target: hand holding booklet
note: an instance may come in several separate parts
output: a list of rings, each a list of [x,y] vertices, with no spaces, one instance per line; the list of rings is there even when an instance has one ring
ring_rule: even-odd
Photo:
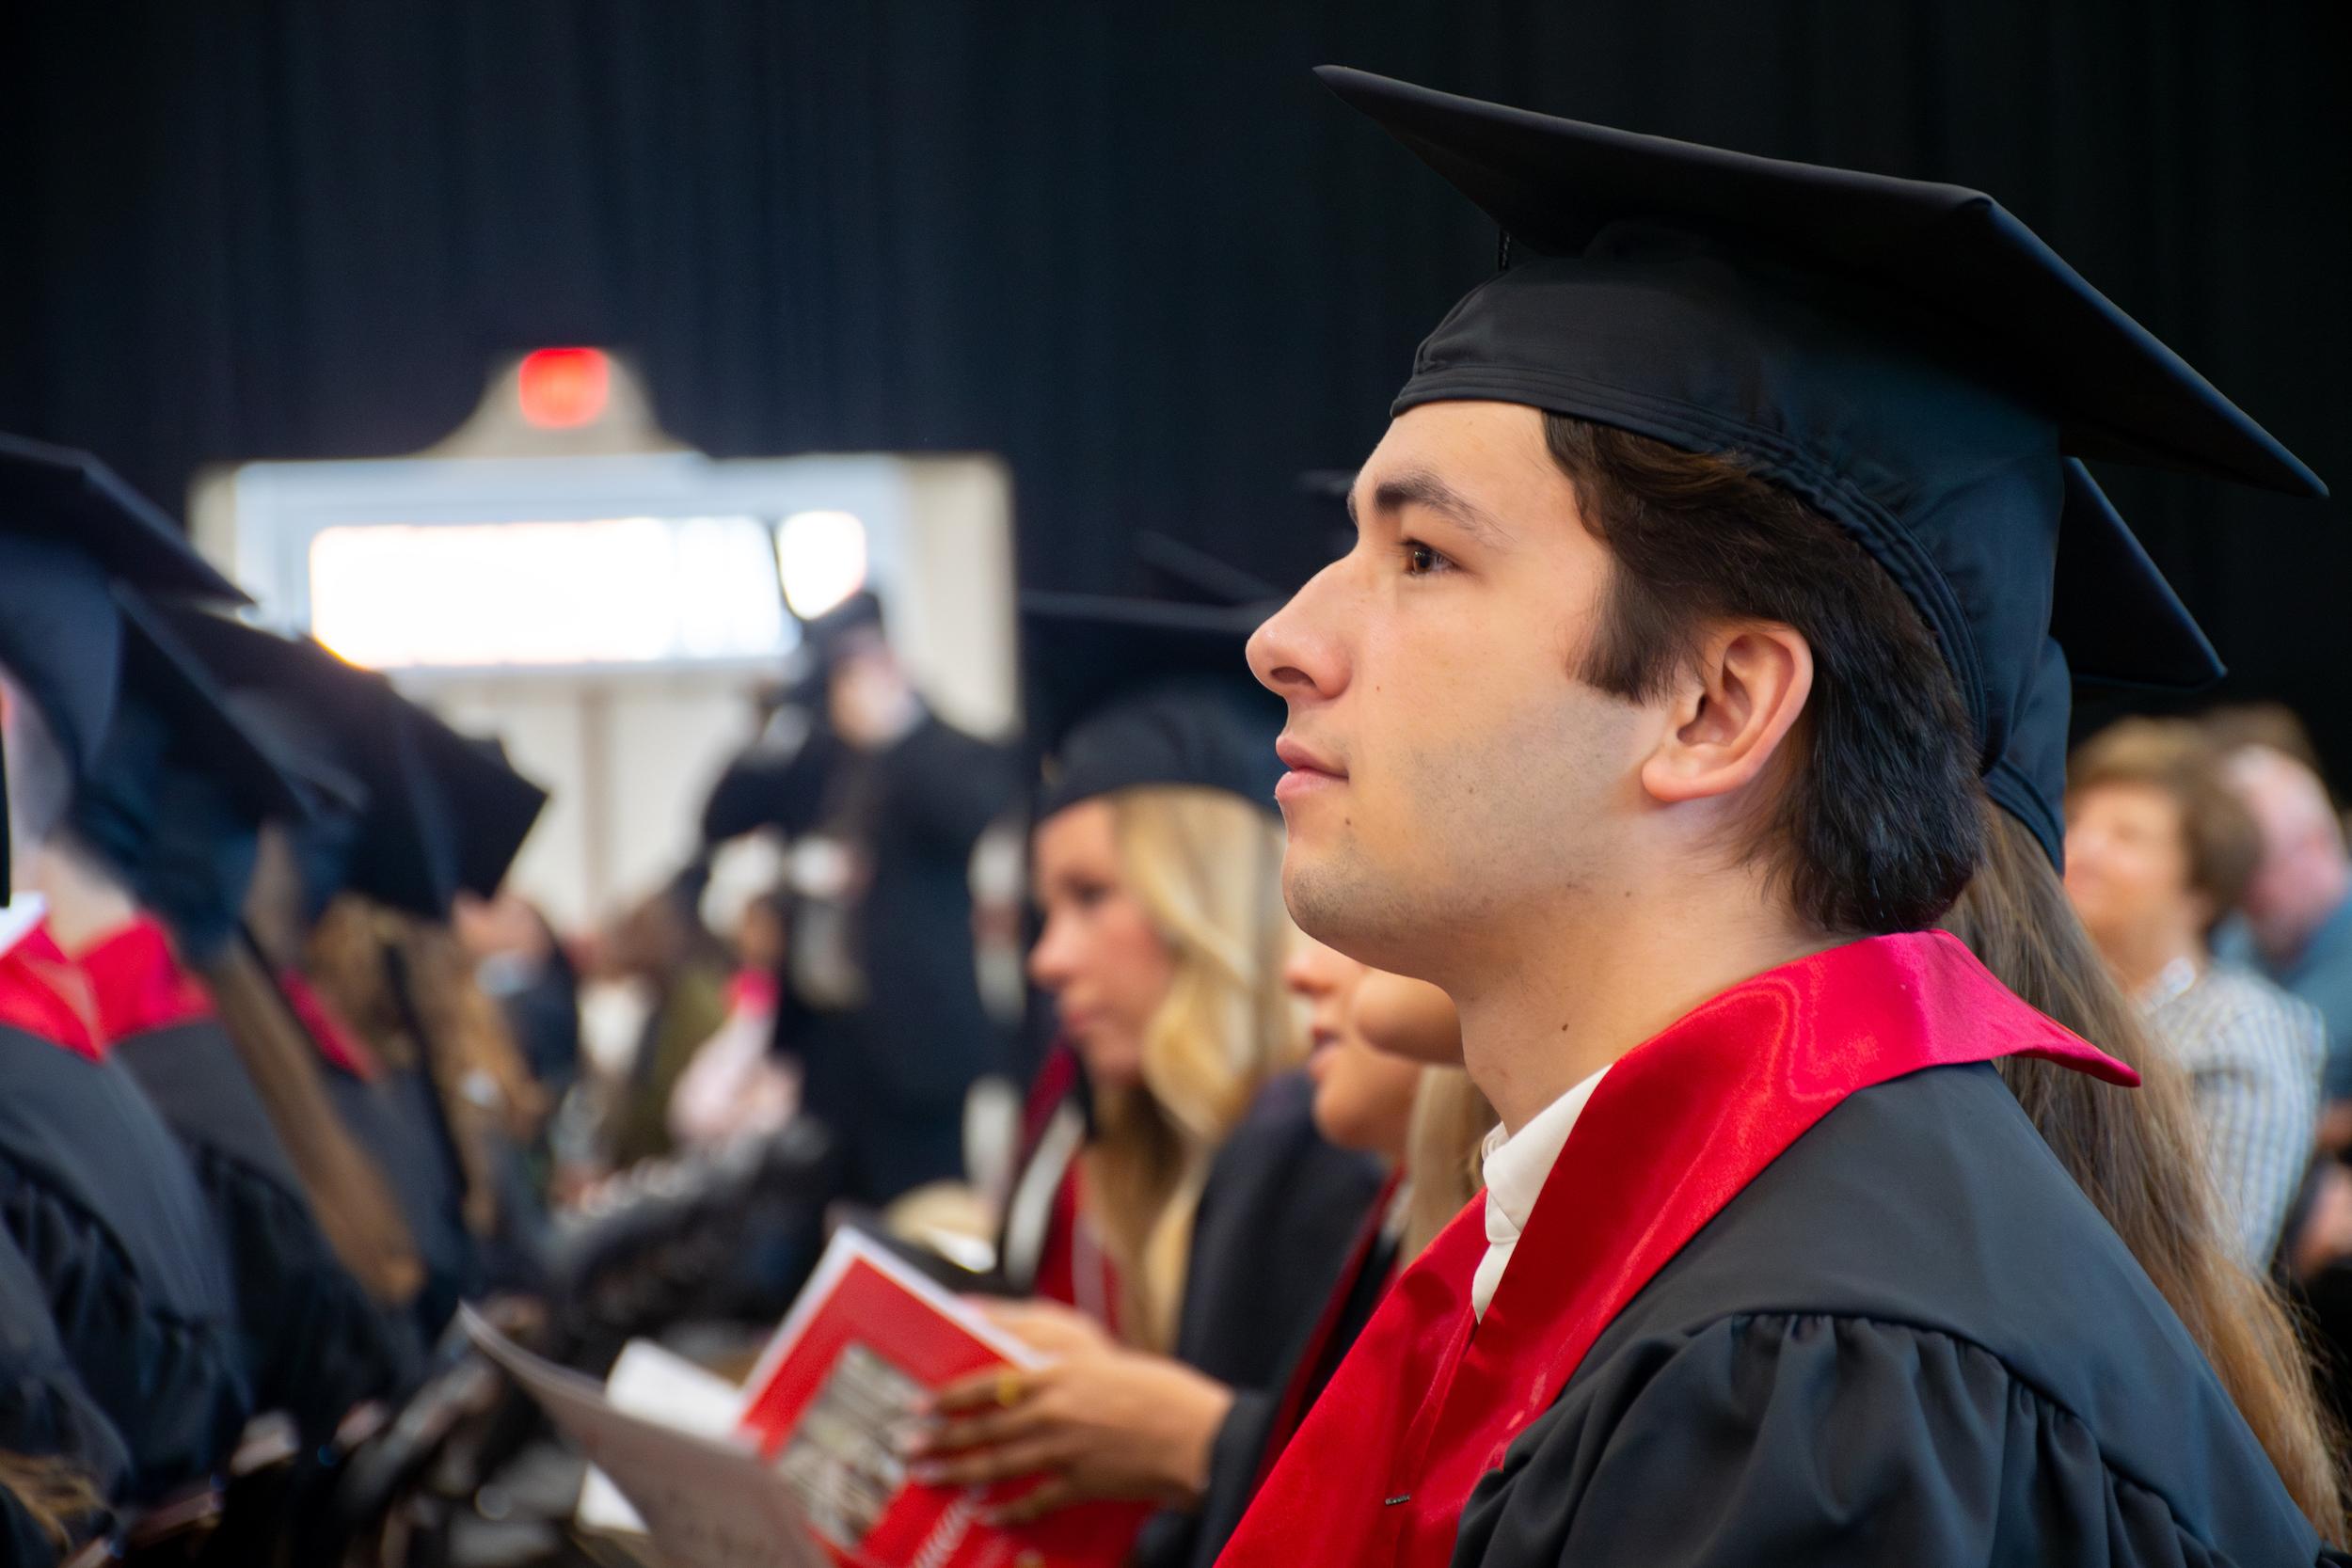
[[[1033,1482],[957,1491],[915,1484],[900,1453],[929,1395],[951,1382],[992,1367],[1036,1369],[1045,1358],[863,1236],[840,1231],[749,1379],[729,1438],[700,1435],[617,1408],[596,1383],[524,1354],[469,1314],[466,1325],[479,1345],[527,1387],[641,1516],[657,1550],[678,1568],[1106,1568],[1124,1560],[1147,1509],[1137,1504],[1081,1504],[1017,1528],[992,1523],[987,1513]]]

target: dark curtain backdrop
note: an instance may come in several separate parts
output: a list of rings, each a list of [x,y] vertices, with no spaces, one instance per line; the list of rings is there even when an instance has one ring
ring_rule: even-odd
[[[2343,304],[2352,239],[2352,111],[2344,5],[2195,0],[1588,0],[1588,4],[1280,0],[879,5],[842,0],[442,0],[125,6],[6,0],[0,43],[0,425],[94,448],[176,509],[193,470],[211,460],[397,453],[431,443],[469,414],[495,353],[577,341],[633,350],[671,430],[720,456],[834,449],[993,449],[1015,469],[1027,578],[1053,587],[1128,586],[1134,531],[1154,527],[1295,581],[1325,542],[1291,481],[1299,468],[1352,465],[1375,438],[1417,335],[1492,264],[1492,233],[1418,165],[1321,92],[1306,68],[1327,58],[1642,130],[1990,188],[2337,483],[2352,487],[2352,323]],[[2188,482],[2111,475],[2112,488],[2236,667],[2230,693],[2285,696],[2315,722],[2340,772],[2352,768],[2352,705],[2343,683],[2352,559],[2343,506],[2289,503]]]

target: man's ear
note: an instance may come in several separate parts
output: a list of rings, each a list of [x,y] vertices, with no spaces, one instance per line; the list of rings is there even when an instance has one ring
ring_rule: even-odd
[[[1646,793],[1662,804],[1730,795],[1756,778],[1780,749],[1808,700],[1815,671],[1808,642],[1795,628],[1773,622],[1741,622],[1720,626],[1704,640],[1675,694],[1672,725],[1642,767],[1639,777]]]

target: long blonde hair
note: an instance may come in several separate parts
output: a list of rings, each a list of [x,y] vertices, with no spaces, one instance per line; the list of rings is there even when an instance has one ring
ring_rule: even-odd
[[[1399,1252],[1399,1263],[1409,1262],[1484,1189],[1481,1166],[1484,1143],[1500,1118],[1464,1069],[1426,1065],[1421,1071],[1408,1134],[1405,1168],[1406,1190],[1405,1221]]]
[[[2019,997],[2141,1073],[2140,1089],[2126,1094],[2050,1063],[2014,1056],[1999,1064],[2003,1076],[2052,1149],[2127,1246],[2204,1354],[2300,1510],[2329,1544],[2345,1539],[2342,1477],[2313,1383],[2311,1360],[2277,1289],[2236,1260],[2221,1228],[2184,1073],[2153,1041],[2136,1010],[2108,975],[2042,849],[2022,823],[1987,804],[1984,861],[1944,922]]]
[[[453,935],[446,929],[346,892],[336,898],[307,940],[304,966],[323,994],[377,1053],[399,1070],[418,1070],[428,1063],[466,1183],[462,1208],[469,1229],[485,1237],[498,1227],[494,1154],[501,1138],[527,1139],[544,1106],[498,1006],[479,988]]]
[[[1121,1278],[1121,1333],[1137,1346],[1163,1351],[1174,1341],[1195,1210],[1212,1156],[1267,1079],[1302,1060],[1304,1042],[1296,1007],[1282,985],[1282,969],[1296,935],[1280,899],[1281,829],[1263,811],[1230,794],[1206,788],[1152,785],[1107,796],[1122,880],[1171,951],[1175,969],[1167,994],[1145,1027],[1139,1090],[1103,1093],[1098,1101],[1099,1132],[1082,1157],[1090,1207]]]

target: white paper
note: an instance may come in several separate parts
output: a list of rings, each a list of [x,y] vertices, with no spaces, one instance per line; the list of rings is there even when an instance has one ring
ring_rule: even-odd
[[[734,1384],[648,1339],[631,1339],[623,1349],[604,1385],[605,1399],[618,1411],[704,1436],[723,1440],[735,1431],[741,1392]],[[603,1470],[591,1466],[584,1479],[575,1520],[583,1528],[645,1534],[641,1517]]]
[[[671,1568],[830,1568],[785,1484],[754,1451],[732,1442],[703,1436],[616,1410],[595,1381],[521,1350],[469,1308],[460,1308],[465,1331],[475,1345],[529,1391],[590,1462],[605,1471],[644,1520],[656,1546]]]

